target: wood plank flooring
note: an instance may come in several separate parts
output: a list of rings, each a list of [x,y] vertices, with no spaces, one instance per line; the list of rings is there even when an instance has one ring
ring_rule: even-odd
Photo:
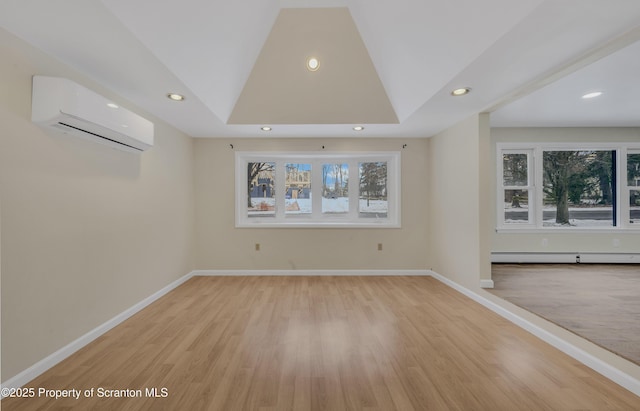
[[[631,264],[494,264],[492,268],[492,277],[496,287],[489,291],[512,303],[530,311],[571,331],[635,363],[640,365],[640,265]]]
[[[95,390],[93,398],[7,398],[1,402],[3,410],[347,410],[640,410],[639,398],[445,285],[430,277],[195,277],[25,386],[33,388]],[[98,389],[142,390],[141,398],[97,398]],[[146,397],[145,388],[166,389],[166,398]]]

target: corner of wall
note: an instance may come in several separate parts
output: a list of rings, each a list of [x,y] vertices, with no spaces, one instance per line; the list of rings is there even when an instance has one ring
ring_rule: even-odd
[[[452,280],[471,289],[480,289],[481,275],[487,275],[490,259],[488,252],[489,247],[481,230],[485,228],[483,220],[487,217],[481,214],[486,208],[481,182],[486,175],[484,154],[489,143],[488,115],[476,114],[464,120],[431,138],[429,145],[429,180],[430,184],[429,243],[432,259],[431,269]]]

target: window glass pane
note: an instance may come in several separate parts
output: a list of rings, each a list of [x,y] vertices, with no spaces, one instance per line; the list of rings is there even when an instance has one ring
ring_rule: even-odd
[[[286,187],[285,198],[285,214],[309,214],[312,212],[311,191],[311,164],[287,163],[285,166],[285,183]]]
[[[640,190],[630,190],[629,196],[630,202],[630,223],[635,224],[640,224]]]
[[[388,210],[387,191],[387,162],[363,162],[359,164],[359,217],[365,217],[382,218],[387,217]]]
[[[504,222],[507,224],[525,224],[529,223],[528,190],[505,190],[504,201]]]
[[[247,165],[248,213],[249,217],[275,217],[275,163],[271,162],[249,162]]]
[[[628,183],[627,181],[628,186],[640,187],[640,154],[627,154],[627,175]]]
[[[349,209],[348,186],[348,164],[323,164],[322,169],[322,213],[339,214],[348,213]]]
[[[591,151],[544,151],[543,156],[543,198],[544,202],[543,217],[543,226],[573,226],[584,227],[613,226],[614,190],[612,178],[615,174],[613,160],[615,151]]]
[[[528,186],[528,169],[527,154],[503,154],[503,186]]]

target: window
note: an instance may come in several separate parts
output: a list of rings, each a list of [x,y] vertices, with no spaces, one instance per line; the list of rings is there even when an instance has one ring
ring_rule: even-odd
[[[322,212],[326,214],[345,214],[349,212],[349,165],[345,163],[322,164]]]
[[[400,152],[346,153],[289,153],[283,154],[267,152],[236,152],[236,227],[400,227]]]
[[[275,163],[271,162],[248,162],[247,165],[247,209],[248,216],[253,217],[275,217]]]
[[[387,162],[383,161],[381,162],[369,162],[359,163],[359,217],[370,218],[386,218],[388,210],[387,187]]]
[[[311,164],[295,163],[285,163],[285,170],[286,174],[285,181],[285,214],[290,215],[312,214],[311,189]]]
[[[640,228],[640,149],[631,144],[616,144],[606,147],[585,144],[578,146],[574,144],[514,144],[498,144],[498,203],[498,228],[507,229],[578,229],[582,228],[595,229]],[[626,179],[623,172],[626,168]]]
[[[627,155],[627,181],[629,201],[629,216],[628,214],[629,224],[635,224],[640,226],[640,150],[638,151],[630,151]]]
[[[569,226],[584,227],[611,227],[616,225],[614,209],[615,201],[613,184],[615,180],[615,163],[616,151],[606,150],[543,150],[543,227]]]
[[[502,183],[503,187],[501,196],[504,207],[503,220],[505,224],[514,225],[530,224],[532,221],[531,209],[529,206],[530,193],[533,187],[530,176],[531,163],[530,165],[531,151],[505,151],[502,155]]]

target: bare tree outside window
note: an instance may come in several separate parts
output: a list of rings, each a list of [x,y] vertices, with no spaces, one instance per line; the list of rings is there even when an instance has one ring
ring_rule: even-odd
[[[612,189],[613,177],[615,173],[614,159],[616,151],[543,151],[543,188],[545,205],[552,208],[543,212],[544,225],[568,225],[597,226],[602,225],[611,226],[615,225],[613,210],[614,200]]]
[[[275,215],[275,163],[271,162],[247,162],[247,207],[250,215]]]
[[[521,153],[517,153],[513,154],[503,154],[503,182],[504,186],[528,186],[528,158],[527,154]]]
[[[627,185],[630,187],[640,187],[640,154],[632,154],[627,154]]]
[[[359,210],[360,214],[372,217],[386,217],[388,209],[387,196],[387,162],[364,162],[359,164],[359,174],[360,199]]]
[[[332,164],[323,164],[322,169],[322,212],[329,214],[343,214],[349,212],[349,197],[348,186],[349,170],[347,164],[341,164],[336,163]]]

